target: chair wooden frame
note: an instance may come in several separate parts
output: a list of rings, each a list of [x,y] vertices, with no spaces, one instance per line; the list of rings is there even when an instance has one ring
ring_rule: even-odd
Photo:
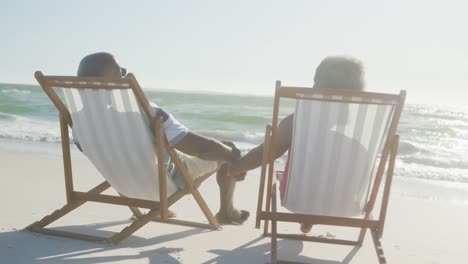
[[[113,244],[117,244],[151,221],[196,227],[208,228],[219,230],[220,225],[196,188],[213,173],[207,174],[192,180],[182,162],[175,153],[174,149],[169,146],[165,136],[161,118],[156,117],[138,82],[133,74],[128,74],[125,78],[115,79],[109,79],[90,77],[58,76],[45,76],[39,71],[35,73],[35,77],[45,92],[59,111],[66,195],[66,205],[27,227],[30,231],[52,235],[84,240],[98,242],[105,242]],[[158,169],[160,200],[156,201],[131,198],[119,194],[119,196],[100,194],[111,186],[106,180],[87,192],[74,191],[68,127],[72,128],[73,124],[70,113],[52,87],[87,89],[131,89],[134,93],[138,102],[148,118],[152,127],[155,131],[156,149],[158,160]],[[78,233],[45,228],[48,225],[87,202],[94,202],[128,206],[136,218],[131,224],[109,238],[82,234]],[[207,219],[209,224],[168,218],[168,208],[187,194],[192,195]],[[186,185],[186,188],[167,197],[166,188],[166,172],[162,154],[165,149],[169,154]],[[150,209],[146,214],[142,214],[139,208]]]
[[[256,220],[256,227],[260,229],[260,221],[264,221],[263,235],[271,237],[271,263],[278,263],[277,240],[279,238],[347,245],[362,246],[368,228],[371,232],[379,263],[382,264],[387,263],[384,254],[380,239],[382,237],[392,181],[396,155],[398,150],[399,138],[396,131],[404,104],[407,92],[403,91],[396,95],[392,94],[374,93],[358,91],[337,90],[282,86],[280,81],[277,81],[274,103],[272,125],[267,125],[266,129],[260,181]],[[375,99],[390,100],[394,102],[395,110],[389,128],[382,153],[382,156],[377,169],[363,218],[353,218],[300,214],[277,212],[277,194],[276,177],[274,177],[275,142],[280,102],[280,98],[299,99],[334,102],[349,102],[345,100],[310,98],[302,96],[315,94],[345,96],[366,99]],[[360,228],[360,232],[357,240],[332,239],[294,234],[277,233],[277,221],[284,222],[292,222]],[[386,165],[387,167],[379,219],[373,219],[371,215],[384,174]],[[358,104],[390,104],[386,103],[371,103],[367,101]],[[266,195],[264,188],[267,179],[267,188]],[[268,232],[270,220],[271,222],[271,232]],[[267,201],[263,210],[263,199]],[[266,177],[268,167],[268,180]],[[351,103],[359,103],[354,101]]]

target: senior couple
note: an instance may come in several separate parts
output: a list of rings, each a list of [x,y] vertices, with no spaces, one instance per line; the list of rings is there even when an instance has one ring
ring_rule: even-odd
[[[242,224],[249,218],[249,212],[237,209],[232,202],[237,181],[242,180],[248,171],[256,168],[261,165],[263,149],[263,144],[256,147],[243,156],[232,142],[222,141],[200,135],[191,131],[175,119],[176,118],[159,106],[152,105],[156,115],[163,117],[165,133],[170,146],[174,148],[186,167],[189,169],[190,177],[194,179],[216,169],[217,165],[222,164],[217,173],[217,181],[220,191],[220,208],[216,216],[217,220],[222,224]],[[315,72],[313,88],[343,89],[363,90],[364,86],[362,65],[358,60],[348,57],[334,56],[336,57],[327,57],[320,63]],[[95,77],[118,78],[126,76],[126,70],[119,65],[113,55],[102,52],[89,55],[81,60],[77,75],[83,77]],[[278,125],[278,135],[276,139],[277,151],[274,156],[277,158],[284,154],[291,146],[294,112],[284,118]],[[183,188],[183,183],[172,162],[167,159],[168,174],[180,188]],[[304,233],[310,231],[310,225],[303,224],[301,229]],[[76,144],[81,150],[78,139],[74,138]]]

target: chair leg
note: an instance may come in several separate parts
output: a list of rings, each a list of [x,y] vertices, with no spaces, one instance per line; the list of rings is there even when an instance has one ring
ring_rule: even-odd
[[[66,204],[66,205],[40,220],[26,227],[29,231],[52,235],[97,242],[112,242],[113,244],[117,244],[124,239],[136,231],[148,222],[155,218],[159,214],[159,210],[152,209],[149,214],[143,215],[126,227],[119,233],[110,238],[87,235],[79,233],[43,228],[46,226],[64,216],[84,204],[87,200],[77,200]],[[90,194],[99,194],[111,186],[107,182],[103,182],[88,192]],[[138,208],[130,207],[131,210],[135,213],[141,213]]]
[[[185,171],[181,171],[181,174],[185,182],[187,191],[192,194],[193,197],[197,203],[213,229],[218,230],[221,228],[217,220],[211,211],[203,198],[197,188],[195,188],[195,185],[193,181],[187,175]],[[205,178],[206,174],[205,176],[201,177]]]
[[[137,218],[141,218],[143,215],[139,209],[138,207],[130,207],[129,205],[129,208],[132,212],[136,219]],[[122,197],[126,197],[126,196],[120,193],[117,193]]]
[[[359,246],[362,246],[363,245],[363,241],[364,241],[367,230],[367,228],[361,228],[358,239],[357,241]]]
[[[258,230],[260,227],[260,221],[261,223],[260,215],[263,205],[265,182],[266,170],[268,161],[269,149],[270,142],[271,126],[267,125],[265,133],[264,147],[263,152],[261,171],[259,187],[259,192],[257,205],[256,218],[255,226]]]
[[[56,210],[49,215],[47,215],[40,220],[35,222],[25,228],[33,232],[36,228],[42,228],[48,225],[69,213],[85,203],[85,201],[81,201],[79,202],[73,202],[65,204],[62,208]]]
[[[272,229],[271,234],[271,263],[277,263],[278,259],[277,258],[277,222],[276,220],[272,220],[271,229]],[[276,184],[273,185],[272,194],[272,212],[275,213],[277,212],[276,195]]]
[[[260,213],[262,209],[263,205],[263,201],[265,182],[265,169],[262,164],[262,166],[259,187],[259,195],[257,205],[256,217],[255,226],[258,230],[260,228],[260,224],[261,220],[260,217]]]
[[[385,264],[387,263],[386,259],[384,255],[383,247],[382,247],[380,239],[378,230],[374,228],[372,228],[371,231],[372,236],[376,252],[378,258],[379,264]]]
[[[152,209],[146,214],[139,218],[135,220],[129,225],[124,228],[118,233],[116,234],[110,239],[113,244],[117,244],[121,242],[121,241],[129,236],[145,225],[149,222],[156,218],[160,213],[160,211],[156,209]]]
[[[137,218],[141,218],[143,215],[143,214],[140,210],[139,208],[135,207],[129,207],[129,208],[132,212],[136,219]]]
[[[214,215],[212,213],[208,206],[197,189],[192,189],[191,192],[196,201],[207,219],[212,227],[214,228],[212,229],[220,229],[221,227],[218,222]]]
[[[31,230],[35,228],[42,228],[48,225],[69,213],[82,205],[87,201],[84,200],[80,200],[76,201],[73,201],[66,204],[63,207],[44,217],[40,220],[34,223],[27,227],[25,228]],[[109,183],[108,182],[104,182],[94,187],[96,188],[91,189],[88,193],[93,194],[98,194],[104,191],[110,187]]]
[[[271,200],[273,200],[273,198],[272,197],[274,188],[272,186],[272,190],[268,190],[268,187],[267,190],[266,201],[266,205],[265,212],[270,213],[271,211],[271,205],[272,207]],[[270,221],[266,220],[264,222],[264,230],[263,235],[266,236],[267,236],[269,228],[269,222]]]

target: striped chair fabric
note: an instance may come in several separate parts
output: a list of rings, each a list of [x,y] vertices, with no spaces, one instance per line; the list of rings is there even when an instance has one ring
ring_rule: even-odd
[[[139,105],[132,90],[128,88],[128,84],[122,83],[122,89],[107,90],[99,89],[81,89],[71,88],[63,89],[66,105],[70,113],[73,124],[73,135],[77,138],[84,153],[113,188],[120,193],[128,197],[148,200],[159,201],[158,166],[154,137],[149,127],[147,117]],[[171,195],[177,191],[176,185],[168,177],[167,184],[167,196]],[[79,85],[87,85],[85,82]],[[96,85],[105,85],[101,83]]]
[[[379,155],[382,151],[387,130],[397,102],[330,95],[312,94],[306,98],[297,100],[294,122],[293,139],[290,154],[289,174],[285,196],[282,202],[283,206],[295,213],[345,217],[354,217],[363,215],[374,173],[374,168]],[[333,101],[319,101],[325,98]]]

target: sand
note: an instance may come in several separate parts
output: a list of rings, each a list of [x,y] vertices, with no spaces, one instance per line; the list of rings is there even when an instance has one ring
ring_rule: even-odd
[[[151,222],[116,246],[37,234],[24,230],[26,226],[59,208],[65,204],[64,180],[61,156],[52,153],[0,150],[0,263],[202,263],[267,263],[270,258],[270,240],[261,236],[262,231],[254,228],[254,221],[259,179],[259,169],[249,173],[245,181],[238,184],[236,202],[239,208],[248,209],[253,215],[243,226],[224,226],[222,231],[213,231]],[[398,177],[394,181],[382,243],[389,263],[468,263],[468,185],[442,184],[412,180],[408,180]],[[325,264],[338,263],[378,263],[370,235],[367,234],[363,247],[355,247],[286,240],[279,240],[279,258],[290,261]],[[107,236],[129,224],[130,211],[124,207],[89,203],[51,225],[60,229]],[[80,153],[73,153],[73,169],[76,189],[85,191],[101,181],[100,175]],[[171,208],[183,219],[205,219],[191,197],[186,197]],[[201,186],[200,190],[214,214],[219,209],[218,189],[213,176]],[[316,235],[351,238],[356,233],[348,229],[317,226],[311,232]],[[298,233],[298,224],[280,224],[279,229]]]

